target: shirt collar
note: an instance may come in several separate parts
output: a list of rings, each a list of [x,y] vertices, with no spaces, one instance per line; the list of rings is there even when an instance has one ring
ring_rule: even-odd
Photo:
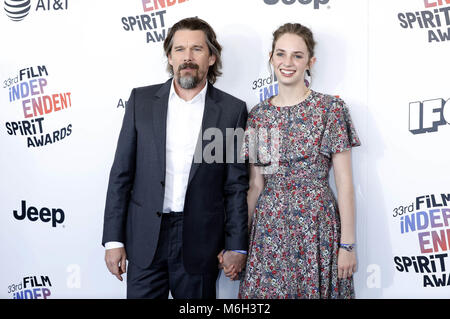
[[[208,81],[207,80],[203,88],[194,98],[189,101],[185,101],[179,97],[175,90],[174,85],[175,78],[174,80],[173,78],[171,85],[169,95],[169,100],[171,100],[175,98],[180,100],[186,103],[191,104],[192,104],[198,101],[202,102],[203,105],[205,102],[206,94],[208,85]]]

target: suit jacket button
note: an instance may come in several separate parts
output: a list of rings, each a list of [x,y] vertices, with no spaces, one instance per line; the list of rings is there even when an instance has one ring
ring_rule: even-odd
[[[160,212],[156,212],[156,215],[159,217],[163,216],[162,215],[162,213]]]
[[[161,183],[162,187],[165,187],[165,182],[163,181],[159,182]]]

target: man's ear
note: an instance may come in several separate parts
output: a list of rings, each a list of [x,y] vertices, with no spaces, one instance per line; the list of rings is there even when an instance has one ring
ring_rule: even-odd
[[[217,57],[214,55],[210,55],[209,58],[209,66],[210,66],[214,65],[215,61],[216,63]]]
[[[173,68],[172,58],[170,52],[167,56],[168,62]]]

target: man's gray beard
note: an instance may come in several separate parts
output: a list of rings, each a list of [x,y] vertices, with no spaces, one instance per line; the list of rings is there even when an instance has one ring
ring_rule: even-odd
[[[180,86],[184,89],[192,89],[196,87],[198,85],[199,81],[198,77],[194,76],[185,76],[183,77],[178,77],[178,82]]]

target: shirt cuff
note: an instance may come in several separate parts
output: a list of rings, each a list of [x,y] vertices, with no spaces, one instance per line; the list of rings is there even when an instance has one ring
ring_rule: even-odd
[[[110,241],[112,242],[109,242],[105,243],[105,248],[106,250],[111,249],[124,247],[124,244],[120,242]]]

